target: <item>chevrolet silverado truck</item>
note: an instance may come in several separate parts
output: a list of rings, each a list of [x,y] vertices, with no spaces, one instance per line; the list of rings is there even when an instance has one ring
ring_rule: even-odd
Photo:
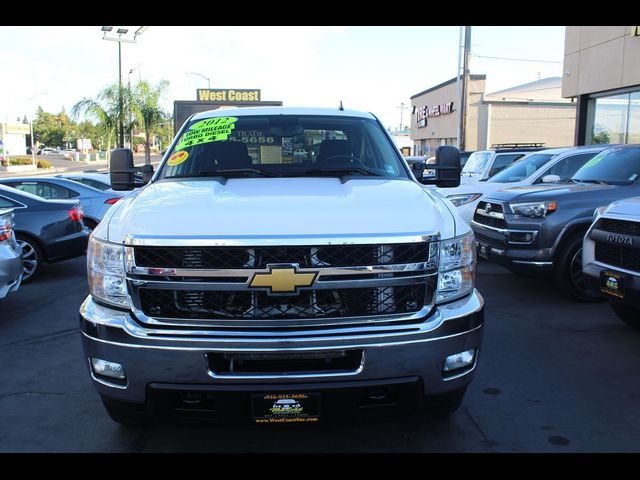
[[[473,234],[451,204],[427,185],[458,186],[460,169],[458,149],[440,147],[434,177],[423,177],[424,163],[410,169],[378,119],[373,114],[337,109],[261,108],[220,109],[193,115],[181,128],[155,174],[150,166],[134,167],[132,152],[116,149],[111,156],[111,186],[116,190],[134,189],[136,172],[142,171],[146,185],[124,197],[112,207],[90,237],[87,262],[90,294],[79,309],[82,339],[88,371],[110,417],[117,422],[129,425],[172,416],[212,420],[240,419],[259,424],[310,422],[411,409],[447,416],[458,408],[477,367],[483,332],[484,301],[475,288],[476,262]]]
[[[584,238],[582,254],[583,271],[587,282],[591,283],[593,290],[598,289],[607,297],[614,312],[622,321],[635,328],[640,328],[640,196],[614,202],[607,206],[599,207],[594,213],[594,221]]]
[[[492,193],[479,203],[471,223],[478,247],[478,254],[490,261],[502,264],[516,273],[535,274],[552,276],[559,290],[575,300],[584,301],[601,301],[603,297],[599,288],[595,288],[585,280],[582,267],[582,251],[583,239],[593,220],[593,212],[597,208],[615,201],[640,194],[640,145],[620,145],[603,150],[588,161],[568,180],[561,182],[509,188]]]

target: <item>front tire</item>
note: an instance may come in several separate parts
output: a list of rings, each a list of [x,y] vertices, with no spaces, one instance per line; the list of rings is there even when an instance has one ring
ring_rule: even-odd
[[[23,269],[23,274],[22,283],[25,284],[34,279],[39,272],[43,259],[43,255],[42,250],[36,241],[29,237],[17,233],[16,237],[18,244],[22,247]]]
[[[618,318],[632,327],[640,330],[640,310],[615,300],[610,300],[611,307]]]
[[[554,279],[557,286],[565,295],[575,300],[583,302],[601,302],[605,300],[600,291],[589,288],[582,270],[582,248],[583,234],[577,234],[572,237],[564,247],[557,260],[554,271]]]

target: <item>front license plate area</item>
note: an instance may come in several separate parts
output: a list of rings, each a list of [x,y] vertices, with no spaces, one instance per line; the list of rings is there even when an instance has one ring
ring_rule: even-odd
[[[626,282],[625,275],[616,272],[605,270],[600,272],[600,278],[601,292],[617,298],[624,299],[625,294]]]
[[[260,424],[317,423],[320,418],[320,393],[270,393],[268,394],[256,394],[252,395],[252,416],[255,423]]]

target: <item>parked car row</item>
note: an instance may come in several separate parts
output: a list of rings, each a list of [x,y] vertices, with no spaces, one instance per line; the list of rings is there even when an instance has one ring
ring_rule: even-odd
[[[532,152],[486,181],[470,183],[445,193],[473,229],[479,257],[505,266],[515,273],[551,277],[562,292],[579,301],[601,301],[607,297],[618,317],[640,328],[640,198],[640,182],[640,145],[594,145],[582,147],[549,149]]]
[[[37,274],[43,263],[53,263],[85,254],[89,235],[102,219],[108,209],[122,197],[123,193],[112,191],[108,174],[88,173],[75,173],[49,177],[0,178],[0,299],[19,288],[19,284],[31,281]]]

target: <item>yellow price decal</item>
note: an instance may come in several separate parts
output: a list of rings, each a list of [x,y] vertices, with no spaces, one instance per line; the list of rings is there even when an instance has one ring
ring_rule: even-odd
[[[169,166],[176,166],[186,161],[189,155],[188,152],[184,151],[178,151],[180,152],[176,152],[172,155],[171,156],[167,162]]]

